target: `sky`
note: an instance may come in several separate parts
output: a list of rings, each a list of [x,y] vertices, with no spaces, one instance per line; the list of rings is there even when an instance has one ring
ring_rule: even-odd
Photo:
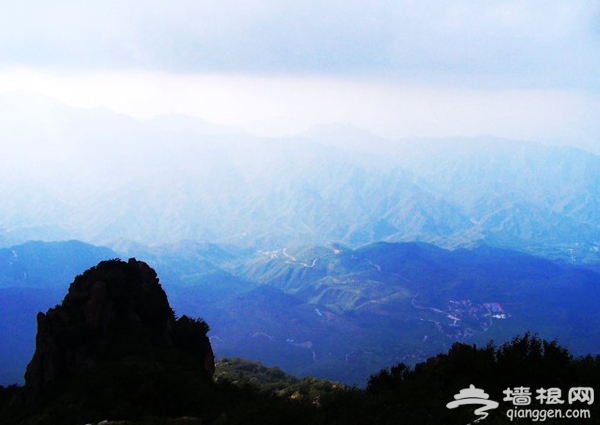
[[[358,1],[346,0],[260,1],[108,0],[100,2],[73,2],[69,0],[24,0],[4,5],[0,19],[0,91],[25,90],[54,97],[72,106],[103,107],[141,119],[169,113],[180,113],[239,128],[256,134],[276,136],[301,132],[316,124],[351,124],[390,138],[487,135],[586,146],[600,145],[600,3],[594,0],[518,0],[436,1],[430,0]]]

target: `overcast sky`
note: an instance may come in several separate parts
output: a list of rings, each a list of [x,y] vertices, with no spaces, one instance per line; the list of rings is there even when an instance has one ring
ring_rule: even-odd
[[[0,91],[24,89],[49,95],[76,106],[104,106],[142,119],[169,112],[178,112],[271,135],[299,132],[317,123],[350,123],[390,137],[475,135],[484,134],[535,140],[549,139],[576,144],[598,144],[600,131],[600,2],[583,0],[365,1],[249,1],[117,0],[113,1],[25,0],[4,4],[0,16]]]

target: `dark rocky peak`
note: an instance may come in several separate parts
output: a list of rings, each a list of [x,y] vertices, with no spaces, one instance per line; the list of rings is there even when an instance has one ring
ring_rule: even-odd
[[[124,327],[131,330],[140,331],[142,327],[151,328],[162,333],[172,325],[174,314],[170,307],[165,293],[160,284],[155,271],[145,263],[131,258],[128,262],[117,260],[104,261],[77,277],[71,285],[62,305],[64,311],[83,322],[92,329],[104,333],[108,331],[110,327]],[[169,344],[165,333],[162,343]]]
[[[97,367],[131,358],[152,358],[153,361],[165,357],[164,353],[178,351],[190,355],[202,364],[207,376],[211,376],[214,371],[213,353],[206,334],[208,327],[203,321],[182,317],[177,319],[160,284],[155,271],[145,263],[133,258],[126,262],[117,259],[102,262],[76,277],[61,304],[37,316],[38,330],[36,340],[36,350],[25,374],[27,398],[32,399],[66,385],[72,380],[82,376]]]

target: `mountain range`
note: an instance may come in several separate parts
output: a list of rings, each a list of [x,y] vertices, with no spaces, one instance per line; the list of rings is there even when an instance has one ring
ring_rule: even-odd
[[[310,375],[363,385],[370,374],[397,362],[413,364],[449,349],[454,341],[483,344],[492,339],[498,342],[530,330],[549,340],[556,338],[576,354],[600,352],[595,339],[600,327],[596,312],[600,266],[600,152],[492,137],[390,140],[353,127],[334,125],[317,127],[299,135],[274,138],[259,137],[189,117],[170,115],[142,121],[101,109],[74,108],[47,98],[20,93],[0,94],[0,304],[5,319],[0,327],[1,349],[0,384],[21,381],[24,366],[33,351],[36,313],[56,305],[75,276],[102,260],[135,257],[155,267],[176,311],[191,317],[202,316],[211,327],[211,342],[217,356],[247,357],[298,375]]]
[[[516,250],[593,267],[599,262],[600,224],[600,156],[583,150],[490,137],[388,140],[351,127],[324,126],[294,137],[260,138],[191,118],[173,115],[140,121],[101,109],[78,109],[44,98],[14,93],[0,95],[0,139],[3,151],[0,160],[0,246],[6,247],[34,239],[51,241],[74,239],[111,247],[133,244],[154,245],[175,244],[183,240],[207,241],[269,251],[297,245],[326,245],[335,241],[354,248],[376,242],[424,242],[451,249],[484,245]]]
[[[136,245],[123,246],[120,252],[71,240],[67,242],[31,242],[0,250],[0,301],[5,319],[0,325],[0,339],[11,342],[0,347],[0,384],[21,381],[25,365],[34,349],[36,314],[59,303],[73,277],[100,260],[133,255],[155,267],[172,306],[178,313],[205,320],[209,324],[211,343],[217,357],[242,357],[260,361],[300,376],[311,375],[363,386],[368,377],[382,368],[401,362],[414,364],[449,349],[456,342],[484,345],[491,340],[501,343],[530,330],[549,340],[556,339],[575,354],[600,353],[596,337],[600,330],[596,307],[600,301],[600,275],[590,269],[509,250],[483,246],[448,250],[424,243],[398,243],[380,242],[356,248],[338,243],[324,246],[300,246],[268,251],[189,241],[155,247]]]

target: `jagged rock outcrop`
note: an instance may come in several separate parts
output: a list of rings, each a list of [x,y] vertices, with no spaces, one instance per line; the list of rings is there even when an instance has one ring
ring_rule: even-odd
[[[167,358],[171,352],[184,353],[197,360],[207,377],[211,377],[214,371],[214,356],[206,334],[208,327],[203,321],[191,319],[185,316],[176,319],[154,270],[145,263],[132,258],[127,262],[116,260],[104,261],[76,277],[62,303],[37,316],[38,330],[36,340],[36,350],[25,374],[25,389],[27,398],[32,400],[43,394],[60,389],[71,381],[92,371],[99,366],[129,358],[142,359],[154,355],[153,360]]]

